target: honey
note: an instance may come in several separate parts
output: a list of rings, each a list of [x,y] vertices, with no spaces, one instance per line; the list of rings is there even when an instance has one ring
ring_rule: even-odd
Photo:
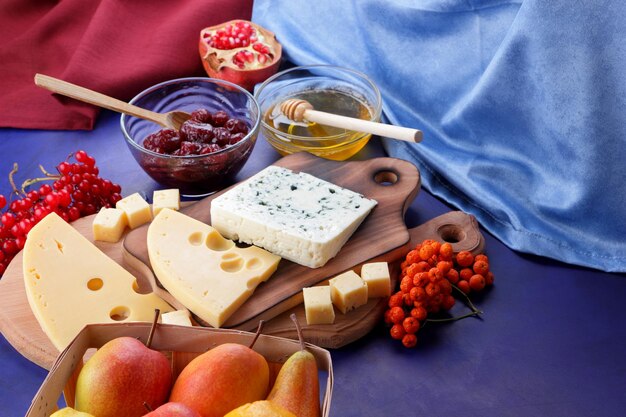
[[[354,155],[366,145],[372,134],[350,131],[345,129],[322,125],[311,122],[295,122],[286,117],[280,110],[280,104],[287,99],[301,99],[307,101],[317,110],[371,121],[373,112],[367,102],[343,91],[327,89],[303,90],[289,97],[283,97],[280,101],[269,107],[263,116],[264,122],[273,130],[265,130],[264,133],[271,144],[283,155],[299,151],[307,151],[323,158],[335,160],[344,160]]]

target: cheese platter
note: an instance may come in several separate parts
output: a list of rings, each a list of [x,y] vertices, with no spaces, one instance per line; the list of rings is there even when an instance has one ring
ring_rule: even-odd
[[[357,162],[338,162],[325,160],[303,153],[289,156],[277,161],[276,165],[311,174],[374,199],[379,203],[337,255],[321,268],[308,268],[283,259],[274,275],[267,282],[260,284],[254,293],[225,323],[223,327],[244,330],[254,329],[260,319],[267,320],[264,334],[296,338],[289,315],[295,313],[302,323],[306,323],[301,288],[323,284],[336,275],[351,268],[359,273],[361,264],[374,261],[390,262],[392,285],[396,283],[399,268],[398,261],[419,241],[430,238],[451,242],[456,251],[465,250],[477,252],[481,250],[484,242],[474,218],[461,212],[451,212],[409,230],[404,223],[403,215],[419,190],[419,172],[411,163],[391,158],[380,158]],[[26,296],[22,271],[22,255],[18,253],[0,281],[0,298],[3,308],[0,312],[0,329],[9,342],[24,356],[43,367],[50,368],[59,352],[43,332],[31,310]],[[334,348],[345,345],[363,336],[379,323],[386,306],[386,298],[370,299],[367,304],[346,314],[338,313],[334,324],[304,326],[306,340],[320,346]],[[116,243],[94,242],[97,247],[137,278],[138,292],[146,293],[152,290],[175,307],[184,307],[160,286],[150,267],[146,241],[147,225],[128,232],[123,240]],[[210,224],[210,203],[219,193],[182,208],[182,213]],[[94,215],[72,222],[73,227],[93,242],[91,227]]]

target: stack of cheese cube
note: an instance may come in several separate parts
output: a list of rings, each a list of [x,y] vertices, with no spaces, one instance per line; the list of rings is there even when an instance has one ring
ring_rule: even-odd
[[[119,241],[127,227],[134,229],[142,225],[151,221],[162,209],[167,208],[175,210],[179,210],[180,206],[180,197],[178,189],[168,189],[164,190],[155,190],[153,194],[153,201],[152,210],[147,202],[143,199],[139,193],[132,194],[118,201],[115,208],[102,208],[95,217],[92,226],[94,240],[114,243]]]
[[[329,285],[303,288],[304,302],[307,324],[311,325],[318,324],[334,324],[335,317],[334,306],[344,315],[345,314],[367,303],[370,298],[386,297],[390,296],[391,290],[389,270],[387,262],[376,262],[362,265],[361,276],[351,270],[343,273],[329,280]]]

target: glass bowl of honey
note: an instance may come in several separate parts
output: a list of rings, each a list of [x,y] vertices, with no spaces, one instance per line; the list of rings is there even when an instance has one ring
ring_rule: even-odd
[[[348,159],[361,150],[371,138],[371,134],[332,127],[306,121],[296,122],[288,118],[280,109],[281,103],[288,99],[299,99],[308,101],[315,110],[378,122],[381,116],[382,100],[378,87],[364,74],[351,69],[329,65],[309,65],[290,68],[276,74],[265,81],[256,91],[255,95],[261,111],[261,132],[264,138],[282,155],[305,151],[324,158],[339,161]]]

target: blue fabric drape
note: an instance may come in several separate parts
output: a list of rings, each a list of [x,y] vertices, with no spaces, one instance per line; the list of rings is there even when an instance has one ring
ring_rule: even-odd
[[[327,63],[358,69],[373,78],[382,91],[385,117],[393,123],[423,129],[424,141],[418,145],[385,140],[388,155],[413,161],[420,169],[424,187],[461,210],[474,214],[485,228],[513,249],[608,271],[626,272],[626,19],[626,1],[527,0],[523,1],[489,0],[355,0],[351,1],[255,0],[253,20],[275,32],[284,47],[287,59],[296,65]]]

